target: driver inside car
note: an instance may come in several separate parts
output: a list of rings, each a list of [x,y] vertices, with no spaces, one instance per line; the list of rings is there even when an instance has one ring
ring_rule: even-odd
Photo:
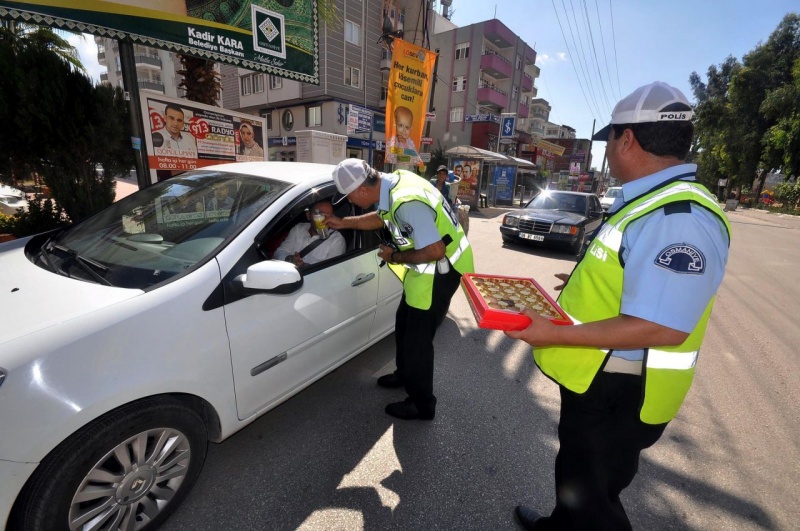
[[[298,268],[303,266],[310,265],[338,256],[344,253],[346,249],[346,241],[339,232],[328,228],[328,238],[322,238],[311,221],[311,213],[318,209],[326,218],[333,215],[333,206],[330,201],[321,201],[314,204],[305,213],[308,222],[302,222],[295,225],[273,255],[273,259],[286,261],[295,264]]]

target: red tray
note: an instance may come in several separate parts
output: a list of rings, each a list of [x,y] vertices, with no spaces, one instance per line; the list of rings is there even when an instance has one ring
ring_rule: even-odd
[[[558,305],[535,280],[529,278],[469,273],[462,276],[461,284],[479,327],[500,330],[523,330],[531,324],[531,319],[521,313],[521,306],[530,307],[557,325],[572,325],[572,321]]]

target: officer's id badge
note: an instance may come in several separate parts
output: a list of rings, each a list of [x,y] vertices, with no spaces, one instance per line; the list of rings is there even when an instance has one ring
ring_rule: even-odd
[[[667,247],[660,252],[654,263],[659,266],[677,273],[688,274],[703,274],[705,270],[706,261],[702,252],[694,246],[685,244],[674,244]]]

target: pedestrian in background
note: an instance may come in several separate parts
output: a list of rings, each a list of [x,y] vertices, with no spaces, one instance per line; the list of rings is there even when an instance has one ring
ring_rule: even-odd
[[[384,408],[387,414],[396,418],[430,420],[434,418],[437,400],[433,392],[434,354],[433,340],[437,327],[446,315],[450,301],[458,287],[462,274],[474,271],[472,249],[452,210],[431,183],[411,172],[398,170],[390,174],[382,174],[360,159],[346,159],[336,166],[332,175],[338,191],[353,204],[366,210],[377,206],[377,210],[363,215],[341,218],[330,216],[326,222],[333,229],[375,230],[385,226],[392,237],[393,246],[381,244],[377,255],[387,263],[403,282],[403,293],[396,315],[395,333],[396,349],[396,371],[378,378],[378,386],[389,388],[404,387],[408,395],[404,401],[391,403]]]
[[[560,445],[555,465],[556,507],[547,518],[526,506],[516,506],[515,517],[524,529],[549,530],[617,530],[632,529],[619,497],[637,473],[640,452],[656,442],[681,405],[693,379],[698,353],[717,291],[723,279],[730,239],[730,226],[714,195],[695,181],[696,165],[684,163],[693,137],[692,108],[683,93],[659,81],[637,89],[615,106],[610,123],[592,138],[604,142],[611,175],[622,182],[622,197],[610,208],[610,216],[570,275],[558,275],[563,282],[558,301],[576,326],[558,326],[526,309],[533,323],[523,331],[506,333],[532,345],[535,362],[546,375],[561,386],[561,410],[558,431]]]

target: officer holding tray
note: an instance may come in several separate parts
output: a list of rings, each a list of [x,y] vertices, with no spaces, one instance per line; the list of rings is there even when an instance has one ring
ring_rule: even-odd
[[[619,530],[632,529],[619,496],[636,475],[640,452],[656,442],[680,407],[692,382],[698,355],[717,291],[723,279],[730,240],[730,226],[715,197],[695,180],[696,165],[684,163],[693,137],[692,108],[683,93],[666,83],[656,82],[639,88],[615,105],[610,123],[592,138],[607,142],[606,152],[611,174],[623,183],[622,192],[610,209],[610,215],[570,275],[558,275],[564,282],[558,302],[576,325],[558,327],[532,311],[524,311],[533,322],[526,330],[505,333],[533,345],[534,359],[541,371],[561,386],[561,409],[558,432],[560,445],[555,465],[556,505],[549,517],[523,505],[515,507],[515,517],[523,529],[550,530]]]

